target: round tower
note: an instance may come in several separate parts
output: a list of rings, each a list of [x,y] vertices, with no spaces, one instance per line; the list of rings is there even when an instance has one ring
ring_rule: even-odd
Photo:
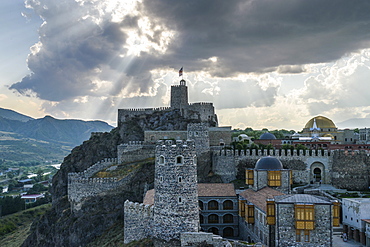
[[[153,237],[168,241],[172,239],[180,239],[180,232],[199,232],[199,215],[198,202],[197,179],[196,151],[194,141],[176,141],[168,140],[166,141],[160,141],[156,148],[155,175],[155,182],[154,186],[155,190],[154,203],[154,216]]]

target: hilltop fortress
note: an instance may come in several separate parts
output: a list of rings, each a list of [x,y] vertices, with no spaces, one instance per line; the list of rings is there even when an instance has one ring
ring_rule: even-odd
[[[122,126],[124,122],[135,117],[139,117],[145,115],[150,115],[156,112],[160,112],[164,114],[173,110],[179,111],[181,116],[186,119],[203,122],[208,122],[212,126],[218,126],[217,117],[212,103],[201,102],[199,103],[188,103],[188,91],[185,80],[181,80],[179,85],[171,85],[171,94],[170,107],[149,108],[129,109],[118,109],[118,127]]]
[[[107,192],[113,190],[119,191],[132,177],[136,163],[144,162],[151,162],[155,169],[154,185],[148,184],[145,192],[151,187],[156,188],[156,192],[154,206],[126,201],[124,206],[125,236],[125,242],[151,237],[166,241],[172,240],[190,242],[204,241],[215,246],[224,246],[224,240],[215,238],[208,234],[198,234],[199,229],[198,225],[199,219],[197,204],[197,182],[202,182],[203,177],[218,178],[219,182],[228,183],[236,179],[245,179],[245,168],[253,168],[259,158],[266,156],[273,156],[281,160],[284,168],[292,170],[292,181],[297,184],[307,184],[314,183],[319,175],[322,183],[330,184],[338,188],[343,188],[353,190],[363,190],[369,188],[369,169],[370,165],[369,154],[366,150],[349,152],[337,150],[286,150],[282,149],[258,150],[254,149],[234,150],[227,146],[232,142],[231,133],[231,127],[218,127],[217,117],[212,103],[188,103],[188,93],[185,80],[181,80],[179,85],[171,86],[171,107],[136,109],[118,109],[118,129],[130,129],[131,133],[120,132],[122,139],[128,141],[117,146],[117,158],[103,160],[90,167],[83,172],[68,173],[68,197],[72,211],[76,213],[84,207],[84,202],[90,198],[98,197]],[[127,173],[119,172],[120,168]],[[95,132],[93,136],[100,136]],[[170,187],[175,190],[170,192]],[[185,218],[186,224],[182,224]]]

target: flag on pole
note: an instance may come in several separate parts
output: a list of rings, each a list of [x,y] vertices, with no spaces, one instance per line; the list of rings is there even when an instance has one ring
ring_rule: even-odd
[[[182,76],[183,74],[183,66],[179,71],[179,76]]]

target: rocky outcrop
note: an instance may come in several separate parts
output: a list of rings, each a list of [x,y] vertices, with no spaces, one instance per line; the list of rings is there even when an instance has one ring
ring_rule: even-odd
[[[178,110],[162,112],[156,112],[150,115],[134,116],[123,123],[119,128],[115,128],[110,132],[97,135],[92,135],[90,139],[79,146],[75,147],[72,151],[64,160],[58,173],[53,177],[52,194],[53,204],[52,209],[39,220],[33,223],[30,234],[22,246],[86,246],[118,223],[123,221],[124,201],[128,200],[142,203],[144,190],[147,184],[154,184],[154,165],[145,164],[135,171],[130,180],[122,186],[102,193],[97,196],[88,198],[81,203],[81,208],[77,211],[72,211],[67,195],[68,173],[75,172],[82,172],[94,164],[106,158],[117,158],[117,145],[128,142],[143,140],[145,130],[185,130],[188,123],[197,122],[196,120],[190,120],[182,118]],[[198,164],[198,181],[215,181],[220,179],[216,177],[209,176],[211,169],[209,159],[210,154],[206,153],[204,157],[200,157]]]
[[[198,123],[201,121],[197,119],[187,119],[183,117],[178,109],[173,109],[165,111],[156,111],[152,114],[147,114],[143,113],[142,115],[133,116],[121,124],[120,132],[120,136],[125,144],[130,141],[139,141],[144,140],[144,131],[149,130],[161,131],[168,130],[186,130],[189,123]],[[213,127],[218,124],[214,121],[209,121],[209,126]]]

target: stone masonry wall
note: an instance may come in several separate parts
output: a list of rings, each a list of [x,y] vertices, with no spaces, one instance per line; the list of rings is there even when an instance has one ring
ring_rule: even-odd
[[[119,145],[117,149],[118,164],[127,163],[143,160],[155,156],[155,145],[144,145],[143,142],[135,141]]]
[[[171,109],[170,107],[160,107],[156,108],[143,108],[123,109],[118,109],[118,118],[117,125],[118,123],[118,128],[120,128],[121,124],[127,120],[127,119],[131,119],[132,117],[143,116],[152,114],[156,111],[167,111]]]
[[[132,177],[132,173],[120,180],[117,180],[117,178],[91,178],[95,173],[112,165],[117,163],[117,159],[106,159],[90,167],[83,172],[73,173],[68,173],[68,200],[70,201],[73,211],[77,211],[81,208],[83,200],[88,197],[96,196],[107,191],[115,189],[125,184]]]
[[[232,132],[231,131],[231,127],[212,127],[210,128],[209,129],[209,138],[210,146],[219,146],[220,144],[220,140],[224,140],[223,141],[225,145],[229,145],[230,144],[232,140],[231,136]]]
[[[135,240],[139,240],[152,236],[151,227],[153,219],[153,205],[147,205],[136,203],[131,202],[127,200],[124,204],[124,243],[128,243]]]
[[[331,223],[332,225],[331,216],[331,209],[332,205],[315,205],[315,229],[310,231],[310,242],[308,243],[304,242],[304,240],[301,242],[296,242],[296,236],[294,210],[294,204],[278,204],[276,213],[277,217],[276,230],[279,243],[278,246],[285,247],[291,246],[304,247],[315,247],[319,246],[326,247],[332,247],[332,242]]]
[[[155,144],[158,140],[165,139],[184,140],[188,139],[187,138],[187,131],[145,131],[144,134],[144,142],[147,143]]]
[[[173,108],[178,109],[182,109],[188,106],[188,93],[187,86],[185,85],[172,85],[171,88],[171,93],[170,106]]]
[[[203,122],[212,121],[217,121],[217,118],[215,114],[214,108],[212,103],[205,102],[201,102],[199,103],[195,103],[189,104],[189,105],[186,109],[186,116],[191,118],[192,119],[198,119]],[[196,116],[192,115],[196,112]]]
[[[332,163],[331,161],[334,151],[329,152],[326,150],[322,153],[315,150],[312,151],[306,150],[306,152],[294,150],[291,153],[291,150],[254,150],[256,149],[248,150],[219,150],[213,149],[213,154],[212,158],[213,164],[213,171],[222,177],[223,182],[229,182],[237,178],[241,180],[240,176],[244,178],[244,170],[239,163],[251,163],[248,161],[253,161],[254,163],[252,167],[244,167],[247,168],[254,168],[255,163],[258,159],[269,155],[278,158],[282,163],[284,167],[293,170],[293,179],[294,183],[310,183],[310,168],[313,163],[318,162],[323,164],[326,168],[325,172],[329,175],[328,181],[330,181],[331,177],[329,173]]]
[[[174,239],[180,240],[180,232],[199,232],[199,214],[197,180],[197,166],[194,160],[196,157],[196,149],[193,141],[188,141],[187,142],[166,140],[158,144],[156,150],[155,179],[154,214],[153,237],[167,241]]]
[[[366,152],[351,152],[341,151],[337,152],[333,155],[332,168],[332,184],[336,187],[340,188],[344,188],[352,190],[368,190],[370,183],[369,179],[370,169],[370,158]]]

